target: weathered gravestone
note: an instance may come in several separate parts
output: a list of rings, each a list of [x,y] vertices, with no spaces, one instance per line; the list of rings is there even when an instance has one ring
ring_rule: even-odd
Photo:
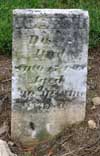
[[[12,64],[13,68],[12,85],[12,136],[18,138],[23,142],[27,142],[36,139],[41,140],[57,134],[67,125],[84,120],[85,115],[86,95],[87,64],[88,46],[88,37],[89,21],[88,12],[83,10],[49,9],[32,9],[20,10],[18,9],[13,12],[14,19],[13,28],[14,26],[13,39],[13,60]]]

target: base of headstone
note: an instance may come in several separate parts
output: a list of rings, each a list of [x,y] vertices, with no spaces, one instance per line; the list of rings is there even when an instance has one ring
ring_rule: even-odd
[[[69,126],[75,123],[79,123],[84,120],[85,116],[85,106],[84,104],[80,105],[81,104],[77,104],[73,105],[68,105],[65,110],[64,108],[60,109],[52,109],[48,112],[50,113],[44,113],[44,115],[40,113],[32,114],[34,113],[14,112],[12,114],[12,137],[15,138],[16,138],[25,145],[35,144],[36,143],[45,140],[50,139],[54,136],[60,133],[64,128]],[[30,125],[30,121],[35,121],[35,123],[38,123],[37,128],[39,130],[39,134],[38,131],[35,137],[34,135],[34,131],[31,129]],[[36,122],[37,118],[39,121]],[[36,121],[35,119],[36,117]]]

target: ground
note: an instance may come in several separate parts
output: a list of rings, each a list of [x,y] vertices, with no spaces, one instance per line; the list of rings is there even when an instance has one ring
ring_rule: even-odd
[[[92,109],[93,105],[92,102],[92,98],[96,96],[100,96],[100,46],[96,48],[89,49],[89,53],[88,74],[88,80],[87,91],[88,89],[87,96],[87,101],[86,116],[85,121],[79,124],[74,125],[70,127],[65,127],[65,129],[61,133],[50,140],[46,140],[45,142],[41,142],[40,144],[32,146],[31,145],[27,148],[22,146],[18,141],[19,140],[12,140],[10,134],[10,129],[11,109],[11,58],[10,58],[6,56],[0,56],[0,126],[5,125],[6,125],[7,130],[2,133],[1,138],[7,141],[9,144],[12,151],[18,154],[18,156],[95,156],[100,156],[100,106],[96,106],[96,108]],[[97,126],[95,129],[90,129],[88,125],[88,120],[92,120],[91,119],[95,121]],[[14,144],[11,143],[14,142]]]

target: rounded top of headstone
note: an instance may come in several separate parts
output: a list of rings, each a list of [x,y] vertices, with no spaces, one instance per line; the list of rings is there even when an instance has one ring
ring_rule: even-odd
[[[45,14],[49,15],[58,14],[59,15],[60,14],[64,15],[62,14],[66,15],[71,14],[79,15],[82,14],[86,16],[88,16],[88,11],[80,9],[14,9],[13,12],[14,15],[30,15],[34,14],[35,15],[41,15],[41,14],[45,15],[43,14],[47,15]]]

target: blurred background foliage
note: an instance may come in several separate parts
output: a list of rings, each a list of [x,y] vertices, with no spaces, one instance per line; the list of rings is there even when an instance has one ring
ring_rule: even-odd
[[[100,0],[0,0],[0,54],[2,53],[9,55],[7,54],[11,54],[12,48],[12,10],[18,8],[66,8],[64,9],[78,8],[82,9],[87,10],[89,11],[90,19],[90,34],[89,47],[96,47],[99,43],[100,45]]]

